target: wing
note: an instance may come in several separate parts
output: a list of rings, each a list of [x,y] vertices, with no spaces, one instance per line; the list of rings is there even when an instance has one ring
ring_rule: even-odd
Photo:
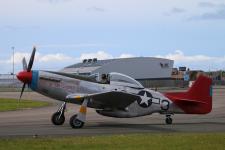
[[[115,91],[110,91],[110,92],[91,94],[85,94],[87,95],[81,94],[75,94],[69,95],[66,97],[66,101],[73,103],[77,103],[77,101],[83,101],[84,98],[86,98],[90,99],[88,106],[90,107],[102,109],[105,108],[114,108],[123,109],[125,108],[132,103],[141,98],[137,95],[123,92]]]

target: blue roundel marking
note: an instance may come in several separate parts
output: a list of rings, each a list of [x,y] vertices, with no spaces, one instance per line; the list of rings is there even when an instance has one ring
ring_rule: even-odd
[[[30,87],[32,90],[36,90],[37,88],[39,75],[39,71],[32,71],[32,81]]]

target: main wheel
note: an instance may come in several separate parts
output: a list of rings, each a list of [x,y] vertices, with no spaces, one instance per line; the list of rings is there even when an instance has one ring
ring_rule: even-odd
[[[54,125],[61,125],[65,122],[65,118],[64,113],[62,115],[61,112],[57,112],[53,114],[51,120]]]
[[[168,117],[169,118],[166,118],[165,122],[166,120],[166,124],[172,124],[173,121],[172,118]]]
[[[84,126],[84,122],[81,121],[77,119],[77,115],[78,114],[74,115],[70,118],[70,126],[73,128],[82,128]]]

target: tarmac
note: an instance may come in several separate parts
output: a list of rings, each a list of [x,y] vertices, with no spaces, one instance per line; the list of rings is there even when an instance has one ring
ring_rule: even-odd
[[[221,88],[219,89],[215,89],[213,94],[213,109],[211,113],[206,115],[184,115],[186,114],[172,116],[173,120],[173,125],[165,125],[165,115],[155,114],[143,117],[135,118],[124,119],[113,118],[101,116],[95,112],[95,110],[89,108],[87,114],[87,120],[85,126],[81,129],[72,129],[69,124],[70,117],[78,112],[79,106],[71,104],[67,104],[67,110],[65,114],[66,118],[64,125],[60,126],[56,126],[51,123],[51,116],[58,108],[62,102],[57,101],[48,98],[36,93],[32,92],[25,92],[22,99],[31,99],[50,102],[52,105],[47,107],[23,110],[16,111],[0,112],[0,138],[11,137],[18,137],[55,136],[87,136],[98,135],[119,134],[142,133],[214,133],[225,132],[225,88]],[[20,93],[18,92],[0,92],[0,98],[18,98]]]

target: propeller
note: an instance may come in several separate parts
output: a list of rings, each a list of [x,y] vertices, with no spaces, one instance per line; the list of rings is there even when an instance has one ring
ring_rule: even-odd
[[[30,60],[28,65],[27,72],[30,72],[32,68],[33,64],[36,51],[36,47],[34,47],[31,55]]]
[[[23,70],[26,71],[27,71],[27,63],[25,57],[24,57],[22,61],[23,66]]]
[[[27,84],[29,86],[31,84],[32,78],[32,71],[31,71],[33,64],[35,56],[36,50],[36,49],[34,46],[29,62],[28,66],[26,60],[24,57],[22,61],[23,67],[23,71],[22,71],[17,74],[17,78],[22,82],[23,82],[22,90],[21,91],[19,101],[20,101],[23,94],[24,90]]]
[[[26,87],[26,83],[24,83],[21,91],[19,101],[20,101],[24,91],[25,87]]]

